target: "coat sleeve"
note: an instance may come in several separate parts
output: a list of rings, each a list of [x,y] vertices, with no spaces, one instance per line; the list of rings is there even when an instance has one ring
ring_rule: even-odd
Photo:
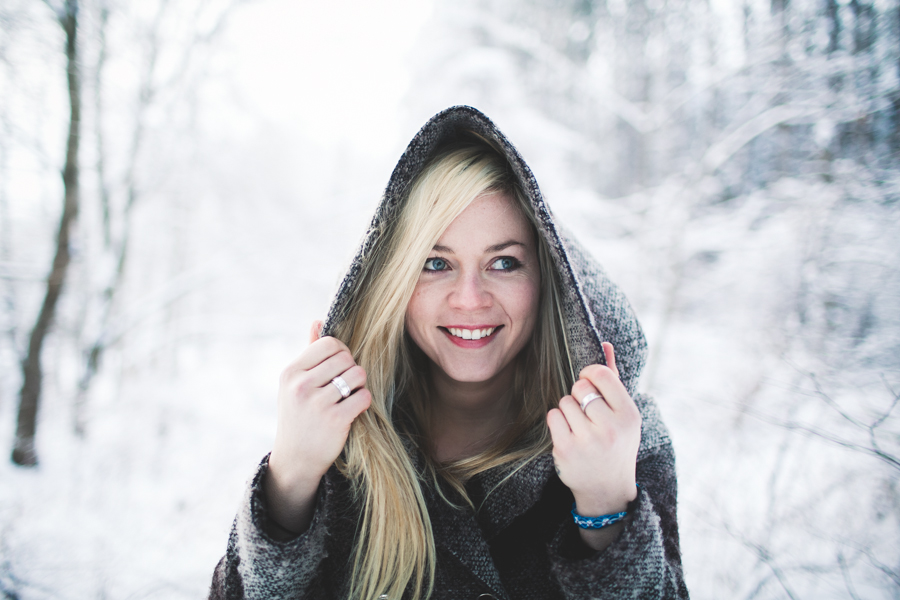
[[[310,597],[316,584],[323,559],[326,555],[326,526],[331,508],[332,485],[326,476],[319,488],[314,514],[309,529],[298,537],[288,541],[278,541],[268,534],[266,501],[262,484],[268,463],[268,455],[262,461],[246,492],[232,527],[225,556],[221,559],[215,569],[209,596],[210,600],[298,599]]]
[[[687,600],[689,596],[683,577],[676,513],[676,480],[674,454],[671,442],[652,401],[644,397],[635,397],[644,419],[642,426],[642,447],[638,457],[636,475],[640,488],[637,497],[629,506],[624,528],[617,539],[603,551],[593,552],[584,545],[573,522],[568,520],[553,539],[549,549],[553,571],[566,598],[573,600],[597,599],[608,600],[631,598],[646,600]]]

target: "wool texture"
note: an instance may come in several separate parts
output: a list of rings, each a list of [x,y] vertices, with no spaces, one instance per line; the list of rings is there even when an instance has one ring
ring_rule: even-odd
[[[502,600],[613,599],[683,600],[689,597],[683,578],[676,513],[676,472],[671,440],[652,398],[634,392],[646,357],[646,339],[627,300],[594,259],[552,217],[531,171],[515,148],[486,116],[471,107],[457,106],[437,114],[415,135],[395,168],[381,202],[329,310],[322,335],[328,335],[346,315],[350,301],[359,293],[361,267],[397,213],[413,179],[445,147],[474,133],[487,140],[506,157],[530,202],[559,274],[568,345],[576,373],[589,364],[605,364],[601,341],[614,344],[618,371],[642,415],[641,438],[636,471],[639,493],[629,507],[622,532],[608,548],[598,553],[583,545],[571,516],[572,494],[556,475],[550,453],[522,465],[508,465],[477,475],[465,486],[477,510],[473,510],[460,500],[451,508],[428,483],[422,483],[438,553],[433,600],[494,599]],[[214,570],[210,600],[302,599],[347,599],[359,507],[352,503],[349,482],[332,466],[321,482],[311,525],[306,532],[290,541],[276,541],[270,534],[263,484],[267,463],[265,458],[250,483],[232,528],[225,556]],[[452,500],[457,494],[448,485],[442,493]],[[413,459],[420,464],[423,458],[410,446]]]

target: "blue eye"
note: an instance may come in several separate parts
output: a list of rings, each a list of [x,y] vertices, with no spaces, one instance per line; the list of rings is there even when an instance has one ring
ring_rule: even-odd
[[[424,268],[429,271],[441,271],[447,269],[447,264],[445,260],[441,258],[430,258],[426,260]]]
[[[518,260],[512,257],[502,257],[497,259],[491,264],[491,268],[495,270],[510,271],[517,269],[521,264]]]

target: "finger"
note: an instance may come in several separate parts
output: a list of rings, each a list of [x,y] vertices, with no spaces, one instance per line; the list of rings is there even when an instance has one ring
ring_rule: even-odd
[[[622,383],[614,371],[606,366],[598,365],[590,365],[582,370],[580,374],[581,378],[590,382],[600,393],[608,406],[615,412],[628,409],[634,404],[630,396]]]
[[[617,377],[620,377],[616,364],[614,346],[609,342],[603,342],[602,345],[606,361],[606,365],[615,373]]]
[[[342,341],[330,336],[326,336],[314,341],[300,355],[291,366],[304,370],[310,370],[332,356],[342,351],[350,352],[348,348]]]
[[[554,408],[549,411],[547,415],[547,421],[551,436],[554,440],[555,444],[558,437],[567,436],[571,434],[571,430],[565,416],[559,408]]]
[[[554,408],[547,413],[547,422],[550,433],[553,446],[554,454],[559,452],[565,455],[573,440],[573,434],[565,417],[560,409]]]
[[[366,388],[361,388],[349,396],[348,398],[334,406],[334,410],[339,419],[343,419],[351,423],[371,405],[372,398],[370,393]]]
[[[559,409],[563,414],[574,436],[579,437],[586,435],[591,424],[589,420],[582,410],[577,400],[572,396],[566,396],[560,400]]]
[[[319,339],[323,325],[324,323],[320,320],[314,320],[311,327],[310,332],[310,336],[309,343],[311,344]]]
[[[329,385],[335,377],[341,376],[352,390],[362,386],[365,381],[365,373],[362,368],[358,368],[348,352],[340,352],[322,362],[307,373],[312,386],[323,388]]]
[[[595,402],[599,400],[603,401],[603,396],[595,386],[587,379],[583,377],[583,376],[572,385],[572,396],[578,403],[582,408],[589,395],[594,395],[595,399],[590,402]]]
[[[356,391],[365,387],[366,379],[366,373],[364,369],[357,365],[355,365],[346,371],[340,374],[340,376],[352,391]],[[331,388],[338,388],[332,383],[334,378],[325,385],[326,389]],[[340,392],[338,389],[338,394],[340,397]]]
[[[356,391],[364,388],[366,376],[364,371],[360,366],[355,366],[340,375],[340,377],[351,391],[347,398],[344,397],[341,390],[335,382],[337,376],[324,383],[321,387],[317,389],[315,396],[318,402],[328,405],[332,405],[344,402],[348,398]]]
[[[583,411],[587,419],[594,425],[598,425],[610,420],[617,414],[608,404],[603,396],[599,398],[591,401],[584,407]]]
[[[591,415],[595,418],[600,418],[606,412],[612,411],[603,395],[589,380],[582,378],[577,381],[573,386],[572,391],[572,395],[584,413],[592,420]],[[589,408],[594,405],[598,406],[593,409]],[[600,413],[594,412],[600,409]],[[592,400],[589,396],[594,396]]]

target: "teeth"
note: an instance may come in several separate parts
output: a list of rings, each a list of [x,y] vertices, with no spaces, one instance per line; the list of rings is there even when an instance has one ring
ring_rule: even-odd
[[[456,337],[468,340],[478,340],[484,337],[486,337],[492,334],[496,328],[492,327],[493,328],[476,329],[474,330],[458,328],[449,328],[450,333]]]

